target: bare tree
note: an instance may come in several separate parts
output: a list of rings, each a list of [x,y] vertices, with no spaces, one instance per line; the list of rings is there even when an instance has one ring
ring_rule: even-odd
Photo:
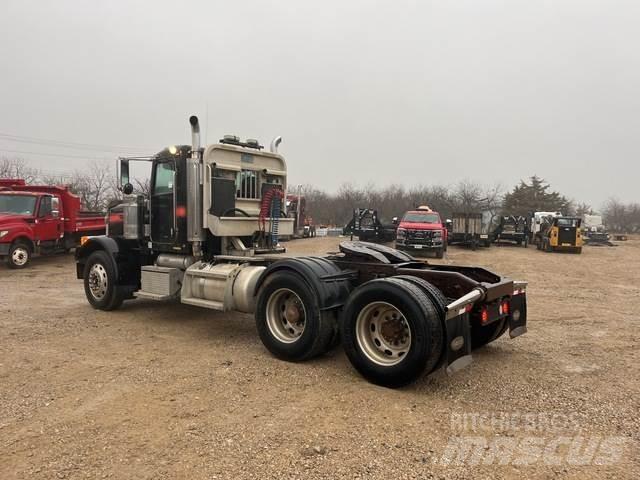
[[[0,160],[0,178],[24,179],[27,184],[33,183],[37,180],[39,173],[37,169],[29,166],[25,160],[21,158],[16,158],[2,157]]]
[[[102,211],[116,194],[113,187],[114,183],[112,171],[107,164],[96,161],[90,163],[88,169],[84,171],[80,171],[76,170],[73,175],[71,183],[73,186],[72,191],[80,196],[83,207],[89,210]]]
[[[577,203],[575,212],[576,216],[581,217],[585,215],[591,215],[595,214],[593,208],[588,204],[583,202],[578,204]]]
[[[150,180],[151,179],[147,178],[141,180],[136,178],[133,185],[134,187],[134,192],[142,195],[149,196],[150,194]]]
[[[603,210],[604,222],[610,231],[614,232],[635,233],[640,232],[640,204],[636,203],[625,204],[614,198],[610,198],[606,203]]]

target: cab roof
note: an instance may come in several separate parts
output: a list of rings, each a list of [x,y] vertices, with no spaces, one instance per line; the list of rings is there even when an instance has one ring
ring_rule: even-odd
[[[7,194],[25,196],[39,196],[45,194],[41,192],[23,191],[19,191],[8,189],[0,189],[0,194]]]

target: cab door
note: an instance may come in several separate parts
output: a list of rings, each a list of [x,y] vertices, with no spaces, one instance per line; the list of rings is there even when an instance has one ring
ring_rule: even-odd
[[[63,235],[62,226],[62,222],[59,216],[59,211],[54,211],[54,205],[58,200],[51,195],[43,195],[40,199],[37,218],[35,224],[35,238],[42,245],[52,246],[54,244],[59,242]]]
[[[175,196],[176,182],[176,165],[174,160],[170,159],[160,159],[154,165],[151,182],[150,209],[151,239],[153,243],[162,244],[174,244],[176,236],[176,221],[175,214],[176,200]]]

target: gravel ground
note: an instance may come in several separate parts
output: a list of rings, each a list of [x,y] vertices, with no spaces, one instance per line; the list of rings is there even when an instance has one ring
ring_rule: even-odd
[[[80,281],[75,280],[72,256],[38,258],[27,271],[0,270],[0,478],[120,478],[124,479],[305,478],[639,478],[639,377],[640,241],[634,240],[613,248],[586,248],[582,255],[551,254],[505,246],[475,252],[451,248],[443,263],[481,264],[502,274],[529,281],[529,334],[512,341],[505,337],[474,353],[473,365],[451,377],[439,372],[400,391],[375,387],[360,378],[339,349],[322,358],[298,365],[273,359],[260,344],[251,315],[217,313],[183,305],[136,301],[113,313],[93,311],[86,301]],[[336,250],[338,239],[318,238],[288,242],[290,252],[310,254]],[[470,453],[449,448],[476,441]]]

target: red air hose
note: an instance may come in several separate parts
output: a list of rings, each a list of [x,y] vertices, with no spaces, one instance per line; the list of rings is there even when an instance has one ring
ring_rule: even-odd
[[[281,190],[274,188],[270,188],[264,195],[262,199],[259,217],[259,224],[262,232],[265,232],[266,220],[269,216],[271,210],[271,206],[274,198],[278,198],[283,199],[285,194]]]

